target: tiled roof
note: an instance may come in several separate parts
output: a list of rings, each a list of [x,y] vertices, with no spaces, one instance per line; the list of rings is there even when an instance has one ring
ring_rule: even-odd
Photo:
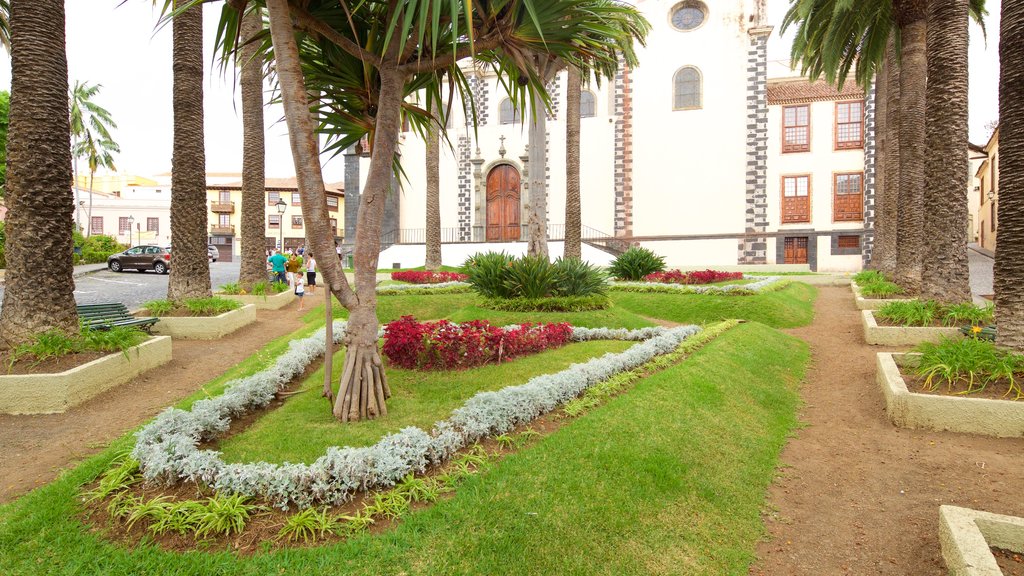
[[[769,105],[787,104],[864,98],[864,91],[853,82],[846,82],[841,91],[822,80],[811,82],[801,78],[799,79],[771,80],[767,81],[767,99]]]

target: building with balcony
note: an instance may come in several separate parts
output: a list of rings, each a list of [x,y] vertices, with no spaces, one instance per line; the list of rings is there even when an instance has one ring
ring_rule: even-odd
[[[998,126],[984,147],[985,157],[978,168],[975,174],[979,182],[978,209],[978,242],[981,247],[992,252],[996,250],[998,224],[997,214],[999,197],[999,131]]]

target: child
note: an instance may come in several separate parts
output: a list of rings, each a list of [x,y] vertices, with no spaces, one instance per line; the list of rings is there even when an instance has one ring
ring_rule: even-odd
[[[304,294],[304,281],[301,274],[295,274],[295,285],[294,294],[298,297],[299,301],[298,310],[301,311],[304,309],[304,302],[303,298]]]

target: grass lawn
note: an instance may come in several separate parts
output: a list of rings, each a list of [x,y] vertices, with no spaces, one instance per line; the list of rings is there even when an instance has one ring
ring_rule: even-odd
[[[499,365],[493,365],[455,372],[426,372],[388,367],[388,381],[393,395],[387,402],[388,416],[339,426],[321,395],[323,372],[322,367],[301,386],[304,392],[291,398],[281,407],[267,414],[243,433],[228,439],[219,446],[226,461],[245,462],[263,460],[273,462],[311,462],[323,455],[328,446],[361,446],[372,445],[385,435],[409,426],[416,426],[429,432],[435,422],[446,418],[475,393],[524,383],[534,376],[561,371],[570,365],[609,352],[621,352],[636,342],[610,341],[594,341],[573,344]],[[345,354],[339,351],[334,358],[334,373],[340,375]]]
[[[700,323],[735,318],[759,322],[778,328],[789,328],[807,325],[813,320],[813,305],[818,289],[806,284],[794,283],[780,290],[770,291],[748,296],[697,294],[641,293],[636,292],[614,291],[609,294],[615,306],[646,316],[682,323]]]
[[[632,390],[566,425],[558,431],[461,484],[453,497],[406,516],[395,529],[320,547],[281,550],[243,558],[221,550],[171,554],[142,543],[133,551],[107,543],[77,520],[76,486],[96,476],[112,457],[114,448],[86,461],[60,479],[0,509],[0,564],[5,575],[102,574],[111,576],[145,574],[205,575],[324,574],[679,574],[700,575],[745,574],[763,530],[760,513],[781,447],[796,423],[797,386],[809,357],[805,343],[759,324],[745,324],[732,329],[682,363],[640,381]],[[116,443],[121,448],[128,444],[127,437]]]
[[[462,322],[478,319],[485,319],[495,325],[501,326],[527,322],[543,322],[547,323],[568,322],[574,326],[593,327],[628,328],[633,329],[653,326],[654,324],[637,313],[621,307],[613,306],[603,310],[596,310],[577,312],[512,312],[495,310],[474,306],[470,306],[457,311],[448,317],[454,322]]]

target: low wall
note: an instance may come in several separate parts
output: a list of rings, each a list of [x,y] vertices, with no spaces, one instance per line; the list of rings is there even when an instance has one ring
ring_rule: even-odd
[[[277,310],[287,305],[295,300],[295,295],[290,289],[280,293],[268,296],[252,295],[238,295],[216,294],[218,297],[239,302],[244,305],[253,304],[257,310]]]
[[[861,311],[864,331],[864,337],[867,344],[889,346],[911,346],[926,342],[938,343],[944,338],[963,338],[958,327],[912,327],[890,326],[879,326],[874,316],[874,311],[870,310]]]
[[[939,512],[940,518],[939,535],[943,557],[951,576],[999,576],[1003,575],[989,547],[996,547],[1024,554],[1024,518],[1007,516],[953,506],[942,505]]]
[[[215,317],[161,317],[153,329],[153,333],[169,336],[173,338],[207,340],[217,339],[233,332],[244,326],[256,321],[256,306],[251,303],[238,309],[230,311]]]
[[[864,297],[859,286],[856,282],[851,280],[850,284],[855,298],[856,306],[858,310],[875,310],[879,309],[886,304],[892,302],[909,301],[912,299],[900,298],[891,298],[887,299],[867,298]]]

